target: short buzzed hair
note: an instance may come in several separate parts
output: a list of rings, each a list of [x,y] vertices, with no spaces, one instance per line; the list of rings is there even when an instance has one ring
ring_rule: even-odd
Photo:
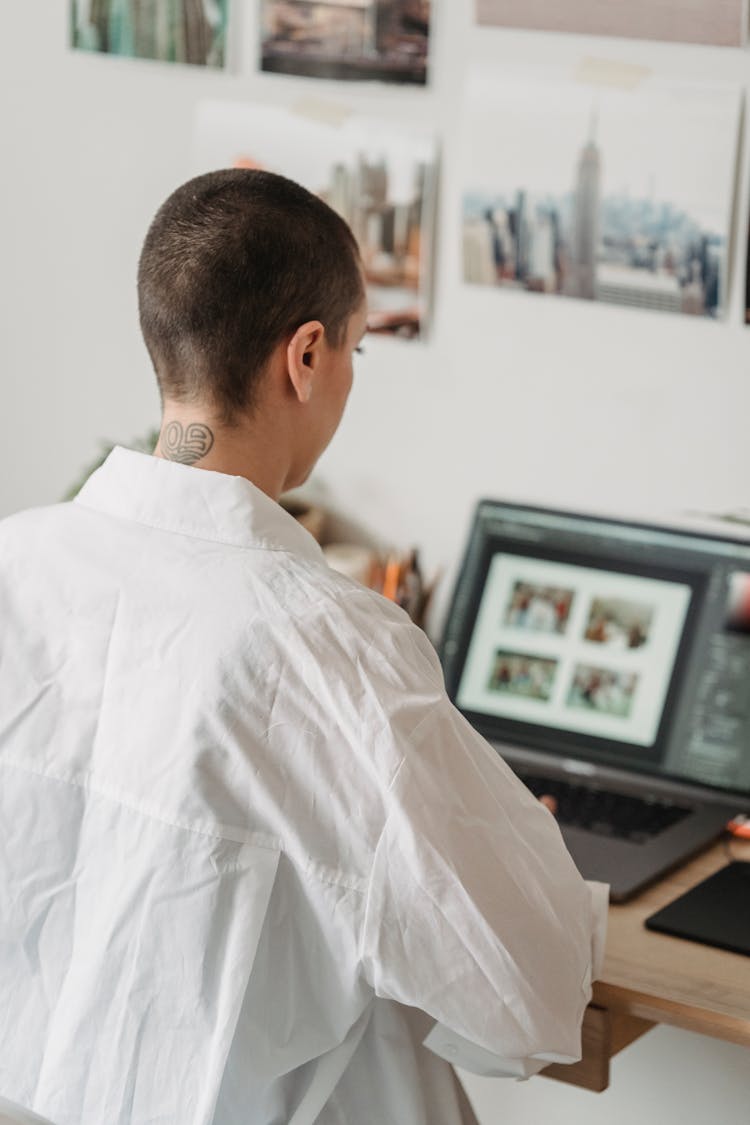
[[[253,405],[256,388],[274,348],[307,320],[320,320],[332,347],[342,345],[349,319],[365,298],[359,251],[349,226],[328,205],[299,185],[283,177],[261,170],[229,169],[196,177],[179,187],[159,209],[146,236],[139,263],[138,284],[140,323],[163,398],[181,402],[210,402],[227,424]]]

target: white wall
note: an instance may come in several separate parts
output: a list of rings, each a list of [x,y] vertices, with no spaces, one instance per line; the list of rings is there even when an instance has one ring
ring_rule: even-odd
[[[585,56],[619,58],[677,76],[750,82],[750,52],[472,29],[470,0],[443,0],[435,19],[434,86],[429,90],[345,87],[346,104],[392,117],[435,122],[445,138],[435,334],[426,346],[377,339],[369,343],[344,424],[318,469],[316,485],[340,511],[396,544],[422,544],[429,568],[454,566],[474,500],[484,494],[617,513],[673,514],[685,509],[750,506],[750,329],[742,326],[744,254],[735,258],[729,322],[719,324],[464,287],[459,284],[459,93],[468,60],[577,60]],[[157,422],[157,398],[137,327],[134,278],[140,243],[157,204],[188,174],[192,113],[201,96],[293,102],[305,96],[342,99],[342,86],[253,74],[255,3],[235,3],[238,38],[235,75],[77,54],[66,49],[67,0],[5,5],[0,107],[3,169],[0,178],[0,373],[3,409],[0,430],[0,514],[58,499],[106,437],[126,443]],[[633,1046],[615,1063],[613,1089],[600,1098],[539,1079],[519,1086],[475,1080],[470,1084],[484,1122],[598,1121],[704,1125],[708,1119],[745,1120],[750,1099],[750,1057],[745,1050],[664,1029]],[[736,245],[745,239],[747,190],[743,156]]]

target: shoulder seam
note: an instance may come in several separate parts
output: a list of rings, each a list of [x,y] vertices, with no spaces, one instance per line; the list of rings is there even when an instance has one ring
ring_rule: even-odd
[[[163,815],[141,803],[125,796],[113,787],[92,782],[90,776],[85,774],[69,777],[47,770],[35,769],[12,758],[4,757],[0,759],[1,765],[63,785],[79,789],[110,801],[147,819],[171,828],[209,839],[249,845],[286,855],[291,863],[302,868],[307,874],[318,882],[340,887],[363,896],[367,895],[367,879],[341,874],[309,859],[306,863],[286,848],[282,839],[260,832],[251,832],[224,826],[211,827],[193,824]]]

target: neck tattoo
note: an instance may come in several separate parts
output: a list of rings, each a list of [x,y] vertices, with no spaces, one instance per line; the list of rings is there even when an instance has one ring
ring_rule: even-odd
[[[210,428],[202,423],[191,423],[185,429],[179,421],[171,421],[162,432],[160,446],[165,458],[184,464],[190,465],[207,455],[214,443],[214,436]]]

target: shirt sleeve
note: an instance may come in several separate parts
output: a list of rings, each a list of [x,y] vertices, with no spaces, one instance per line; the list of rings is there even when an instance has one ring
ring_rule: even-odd
[[[603,958],[608,888],[584,882],[570,858],[554,819],[442,694],[433,699],[417,727],[406,734],[394,723],[394,737],[403,741],[403,762],[389,789],[386,821],[374,855],[362,940],[363,968],[377,995],[423,1010],[437,1022],[425,1044],[454,1064],[479,1073],[528,1076],[549,1062],[572,1062],[581,1057],[581,1021]]]

